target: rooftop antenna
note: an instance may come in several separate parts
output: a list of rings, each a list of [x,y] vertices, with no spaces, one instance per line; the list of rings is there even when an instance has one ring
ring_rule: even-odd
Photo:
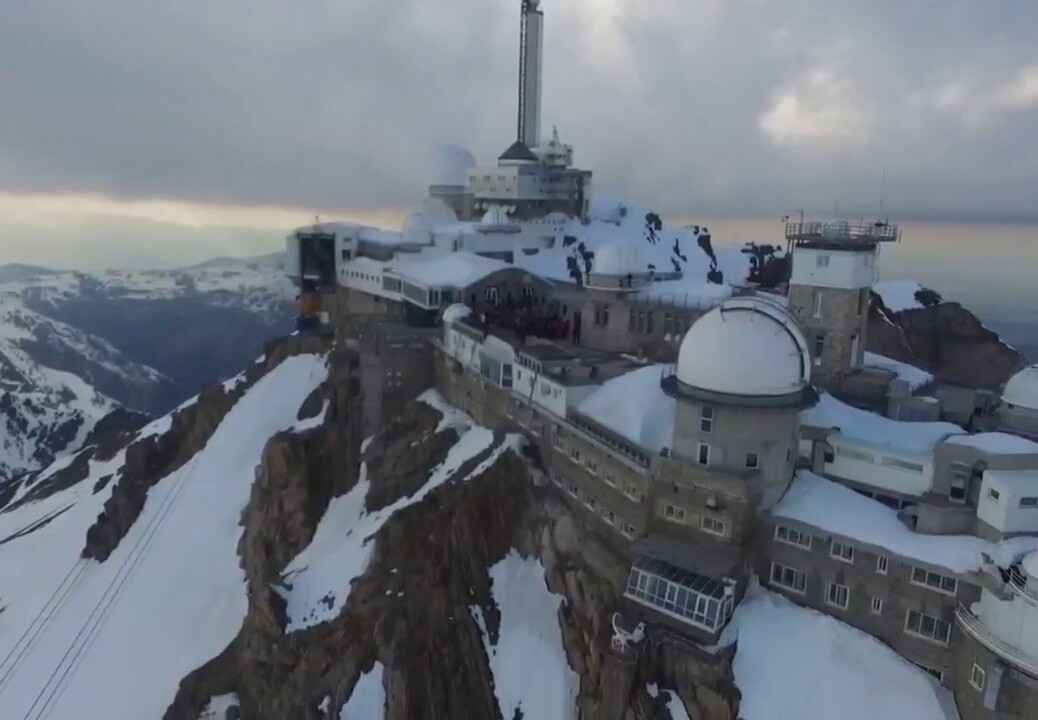
[[[885,186],[887,179],[887,168],[884,166],[881,182],[879,204],[879,212],[881,219],[885,219],[884,209],[885,199]]]
[[[517,131],[517,141],[531,147],[539,144],[543,34],[543,12],[540,8],[540,0],[521,0],[520,46],[519,69]]]

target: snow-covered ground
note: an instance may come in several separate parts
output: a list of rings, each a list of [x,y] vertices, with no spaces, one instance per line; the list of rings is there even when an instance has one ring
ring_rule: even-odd
[[[576,701],[579,690],[579,677],[569,666],[563,643],[558,613],[563,598],[548,591],[541,562],[534,558],[523,558],[514,550],[490,569],[493,597],[501,615],[497,644],[490,643],[479,607],[473,609],[474,616],[483,631],[483,639],[493,677],[496,696],[503,718],[512,719],[519,708],[523,717],[547,720],[567,720],[576,716]]]
[[[205,447],[189,463],[151,487],[143,512],[108,560],[102,564],[78,559],[87,532],[116,483],[114,478],[101,493],[91,493],[96,480],[120,468],[123,454],[107,463],[92,463],[89,477],[66,491],[0,515],[0,537],[5,537],[59,510],[66,510],[46,525],[3,546],[0,556],[0,597],[5,606],[0,621],[0,717],[105,718],[128,720],[160,717],[174,697],[180,678],[221,652],[238,631],[247,611],[245,582],[237,554],[241,509],[246,505],[264,444],[278,431],[292,427],[301,403],[328,375],[324,360],[317,356],[291,357],[255,384],[227,415]]]
[[[783,499],[771,512],[775,517],[798,521],[827,532],[913,560],[961,574],[979,571],[982,563],[982,553],[987,553],[1005,566],[1038,547],[1038,537],[1017,537],[996,544],[974,536],[934,535],[915,533],[902,523],[894,510],[833,481],[828,480],[808,471],[800,470]]]
[[[361,675],[353,689],[348,700],[341,710],[340,715],[340,720],[379,720],[384,717],[385,703],[385,694],[383,682],[384,666],[377,661],[371,671]]]
[[[369,486],[364,465],[356,486],[346,495],[333,499],[321,520],[310,544],[285,568],[282,593],[287,602],[288,630],[295,631],[333,619],[340,613],[348,598],[352,582],[365,571],[373,550],[372,539],[385,522],[397,511],[421,501],[428,494],[448,480],[461,465],[491,447],[494,433],[476,423],[461,411],[447,405],[437,393],[430,391],[421,396],[426,402],[445,411],[437,431],[453,426],[460,434],[458,442],[451,447],[445,460],[432,470],[425,485],[415,493],[379,510],[368,512],[365,501]],[[468,481],[486,470],[502,453],[518,448],[519,436],[510,436],[463,480]]]
[[[864,352],[864,367],[879,367],[892,371],[901,379],[908,383],[913,392],[934,379],[932,374],[910,364],[894,360],[872,352]]]
[[[682,701],[674,691],[665,689],[661,690],[656,684],[652,683],[646,686],[647,691],[651,697],[656,698],[662,695],[666,703],[667,709],[670,714],[672,720],[690,720],[689,716]]]
[[[925,289],[915,281],[899,280],[889,280],[876,282],[872,288],[882,299],[884,304],[893,313],[916,309],[924,308],[915,295]]]
[[[742,693],[739,717],[750,720],[948,720],[937,696],[938,688],[929,676],[871,636],[816,611],[799,607],[782,597],[759,589],[752,589],[737,608],[723,638],[723,642],[739,641],[733,667],[735,681]]]

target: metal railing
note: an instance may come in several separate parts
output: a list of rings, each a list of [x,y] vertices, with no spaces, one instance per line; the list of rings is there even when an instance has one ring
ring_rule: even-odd
[[[1020,565],[1017,564],[1010,567],[1008,571],[1008,581],[1006,584],[1010,586],[1012,590],[1027,600],[1033,605],[1038,606],[1038,591],[1033,587],[1028,587],[1028,577],[1023,571]]]
[[[1038,678],[1038,658],[1000,638],[966,607],[960,604],[956,612],[957,620],[964,631],[982,645],[1016,667],[1033,677]]]
[[[883,221],[858,221],[854,222],[838,221],[823,222],[815,221],[811,222],[787,222],[785,228],[785,236],[787,240],[798,241],[860,242],[897,242],[900,238],[900,230],[896,225]]]

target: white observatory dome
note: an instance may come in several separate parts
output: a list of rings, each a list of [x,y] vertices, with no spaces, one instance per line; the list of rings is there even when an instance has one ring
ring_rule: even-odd
[[[742,396],[780,396],[802,391],[810,382],[810,356],[806,340],[796,322],[785,309],[763,299],[750,297],[728,300],[696,321],[686,334],[680,346],[677,364],[677,379],[683,384],[706,391]]]
[[[426,198],[422,204],[421,212],[427,216],[433,228],[438,228],[447,225],[453,224],[458,222],[458,216],[452,208],[440,198]]]
[[[1007,381],[1002,396],[1003,403],[1031,410],[1038,410],[1038,365],[1031,365],[1019,371]]]
[[[1038,581],[1038,551],[1034,551],[1022,558],[1022,568],[1031,579]]]
[[[605,244],[595,251],[592,267],[592,272],[599,275],[620,276],[643,274],[647,272],[647,266],[641,259],[637,246],[632,242],[628,242],[621,240],[615,240]]]
[[[460,321],[472,313],[471,309],[467,305],[460,303],[455,303],[446,308],[443,313],[442,318],[444,324]]]
[[[417,211],[410,214],[405,221],[402,231],[402,238],[405,243],[410,243],[423,245],[432,244],[433,223],[425,212]]]
[[[463,147],[454,145],[446,145],[438,148],[434,157],[432,170],[431,185],[438,185],[460,187],[466,186],[467,181],[467,174],[469,169],[476,166],[476,160],[470,151]]]

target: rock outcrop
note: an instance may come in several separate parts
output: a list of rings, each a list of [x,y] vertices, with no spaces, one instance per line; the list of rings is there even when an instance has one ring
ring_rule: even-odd
[[[240,699],[242,716],[252,718],[333,718],[350,696],[361,674],[381,662],[388,720],[448,718],[513,720],[501,716],[481,630],[469,608],[480,607],[490,642],[496,642],[500,619],[488,570],[513,550],[542,561],[547,587],[565,598],[558,616],[569,664],[580,676],[579,716],[586,718],[649,720],[667,717],[644,689],[648,681],[678,689],[688,708],[701,720],[733,720],[738,703],[727,655],[688,658],[665,644],[649,645],[633,666],[623,670],[627,689],[618,693],[609,658],[609,619],[625,579],[628,560],[575,514],[553,487],[534,481],[533,459],[513,450],[497,451],[509,439],[498,434],[484,451],[462,463],[445,483],[389,517],[374,536],[370,566],[353,582],[347,605],[333,620],[288,633],[285,605],[278,591],[281,571],[310,540],[330,499],[355,486],[360,455],[359,414],[352,411],[356,398],[348,392],[329,402],[322,426],[277,436],[268,444],[249,506],[243,511],[243,534],[239,549],[248,582],[249,612],[236,639],[217,657],[184,678],[166,719],[195,718],[211,697],[234,692]],[[437,429],[441,413],[418,401],[375,437],[366,448],[369,512],[414,495],[457,438],[457,430]],[[475,468],[490,461],[477,477],[468,478]]]
[[[1026,359],[1018,352],[1003,342],[995,332],[985,327],[975,315],[958,303],[937,301],[920,308],[891,312],[877,295],[873,295],[868,331],[868,350],[915,365],[931,372],[939,381],[962,386],[996,390],[1018,370],[1026,364]]]

